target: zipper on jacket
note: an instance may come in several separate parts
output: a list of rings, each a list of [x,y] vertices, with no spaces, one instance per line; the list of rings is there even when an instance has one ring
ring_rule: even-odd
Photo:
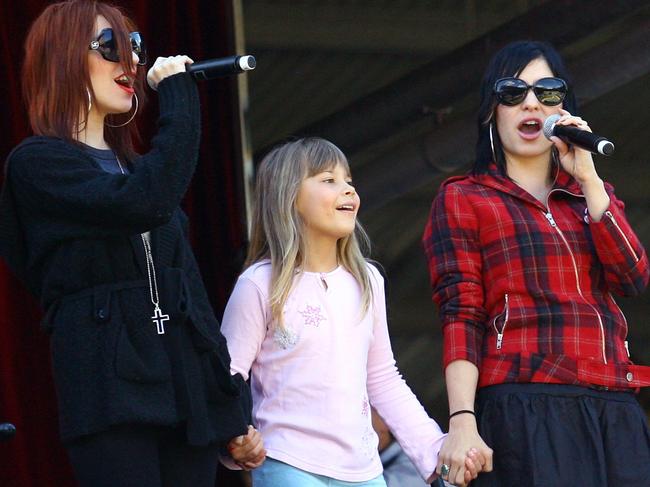
[[[636,263],[640,260],[638,256],[631,245],[628,239],[617,223],[612,213],[608,209],[604,214],[609,218],[615,227],[623,238],[629,251],[634,258]]]
[[[508,320],[509,312],[508,296],[507,292],[504,296],[504,307],[502,312],[494,318],[493,322],[493,326],[496,332],[497,332],[497,336],[496,349],[499,350],[502,348],[502,345],[504,333]],[[497,327],[496,322],[497,318],[505,314],[505,316],[503,325],[500,331]]]
[[[624,344],[627,354],[628,358],[630,358],[629,343],[627,339],[628,335],[628,323],[625,315],[620,307],[614,298],[611,292],[608,292],[609,296],[612,301],[618,310],[623,319],[623,320],[625,327],[625,337]]]
[[[579,276],[576,259],[566,238],[561,230],[556,223],[550,210],[549,203],[549,198],[553,190],[552,190],[547,197],[547,212],[545,212],[545,216],[553,228],[554,228],[561,238],[569,252],[573,265],[576,281],[577,292],[584,301],[595,313],[598,319],[601,334],[602,354],[604,363],[607,364],[605,344],[605,334],[601,316],[593,305],[587,301],[582,292],[579,279]]]
[[[550,212],[546,212],[548,213],[545,213],[545,216],[551,225],[553,227],[557,229],[557,225],[551,213]]]
[[[630,253],[634,258],[636,263],[640,259],[634,250],[627,237],[618,224],[616,220],[611,211],[607,210],[604,213],[611,221],[625,242],[628,249]],[[584,195],[573,193],[567,190],[561,188],[557,188],[550,191],[546,201],[547,210],[549,207],[549,198],[551,193],[556,192],[563,192],[573,196],[586,199]]]

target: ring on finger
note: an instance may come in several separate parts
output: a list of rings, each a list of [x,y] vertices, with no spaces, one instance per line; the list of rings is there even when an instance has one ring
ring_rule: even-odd
[[[441,466],[440,471],[441,477],[446,478],[449,476],[450,470],[450,466],[446,464],[443,463]]]

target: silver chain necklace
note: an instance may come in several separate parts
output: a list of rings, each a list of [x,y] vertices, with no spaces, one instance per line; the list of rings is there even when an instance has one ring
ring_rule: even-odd
[[[159,298],[157,282],[155,269],[150,242],[144,232],[141,236],[144,248],[147,268],[150,296],[151,301],[154,306],[154,314],[151,318],[152,322],[156,326],[158,334],[165,334],[164,322],[169,320],[169,315],[163,313],[159,305]],[[118,158],[116,156],[116,160],[121,173],[124,175],[126,173]]]

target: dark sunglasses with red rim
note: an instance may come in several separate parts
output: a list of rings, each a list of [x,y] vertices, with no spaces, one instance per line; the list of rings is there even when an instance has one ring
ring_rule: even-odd
[[[113,62],[119,62],[119,55],[115,38],[111,28],[105,28],[100,33],[96,40],[92,41],[89,46],[89,50],[97,50],[105,60]],[[146,65],[147,59],[145,44],[139,32],[132,32],[129,34],[132,50],[138,57],[138,65]]]
[[[549,77],[541,78],[532,85],[528,85],[524,80],[514,77],[500,78],[495,83],[493,91],[499,103],[508,106],[514,106],[523,102],[526,97],[529,90],[532,89],[534,94],[541,103],[547,106],[558,106],[564,99],[568,91],[568,87],[566,83],[563,79],[555,77]]]

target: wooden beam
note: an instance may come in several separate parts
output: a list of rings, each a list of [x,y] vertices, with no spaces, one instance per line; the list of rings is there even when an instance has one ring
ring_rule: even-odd
[[[323,1],[311,2],[307,1],[273,2],[256,0],[245,2],[247,44],[251,49],[320,50],[373,53],[378,52],[398,52],[425,53],[449,51],[525,12],[532,5],[540,5],[547,0],[534,0],[530,2],[494,1],[482,1],[480,10],[470,0],[452,5],[447,2],[403,2],[395,1],[379,3],[373,2],[348,2],[343,7],[339,2]],[[477,26],[483,26],[484,32],[477,31]]]
[[[349,153],[369,145],[426,117],[425,106],[444,106],[465,96],[466,92],[478,86],[477,74],[483,71],[489,55],[499,46],[517,38],[535,38],[549,41],[561,49],[599,29],[650,5],[649,0],[621,0],[614,2],[607,0],[559,0],[540,5],[499,28],[446,55],[439,58],[395,82],[353,103],[346,108],[322,120],[300,130],[295,133],[320,135],[332,140]]]

